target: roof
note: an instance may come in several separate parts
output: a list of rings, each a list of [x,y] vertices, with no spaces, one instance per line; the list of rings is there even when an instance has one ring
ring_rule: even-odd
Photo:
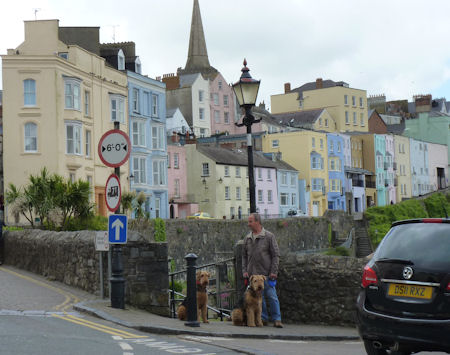
[[[405,121],[401,121],[401,123],[400,124],[396,124],[386,125],[387,129],[388,132],[391,133],[399,135],[403,134],[403,133],[405,129]]]
[[[201,73],[193,73],[195,74],[191,74],[181,75],[179,76],[180,80],[180,88],[185,87],[191,87],[194,83],[200,74]]]
[[[304,91],[313,90],[317,89],[316,82],[315,80],[314,82],[310,82],[303,85],[297,88],[291,90],[290,92],[297,92],[299,93],[299,97],[303,97],[303,93]],[[348,87],[348,84],[342,81],[337,82],[327,79],[329,80],[323,80],[322,83],[322,88],[327,88],[339,86]]]
[[[232,165],[244,166],[248,166],[248,157],[247,150],[244,149],[230,150],[224,148],[212,147],[207,146],[199,145],[196,150],[205,155],[216,162],[217,164]],[[288,165],[283,165],[283,168],[282,168],[280,164],[272,161],[263,156],[261,152],[253,152],[254,163],[254,167],[261,167],[278,169],[286,169]],[[295,169],[291,167],[291,170],[297,170]]]
[[[310,128],[319,117],[325,109],[316,109],[314,110],[303,111],[297,112],[277,114],[273,115],[277,122],[284,125],[299,128]]]
[[[175,109],[167,109],[166,112],[166,118],[168,118],[173,117],[178,108],[173,108]]]
[[[365,169],[358,168],[354,167],[351,167],[345,166],[344,169],[345,172],[357,174],[370,175],[375,175],[374,173]]]

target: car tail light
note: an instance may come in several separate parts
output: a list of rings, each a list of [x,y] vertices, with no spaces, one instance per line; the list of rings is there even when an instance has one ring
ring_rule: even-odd
[[[421,221],[424,223],[442,223],[442,219],[438,218],[426,218]]]
[[[448,291],[450,291],[450,282],[449,282],[446,289]]]
[[[362,286],[365,288],[372,284],[373,284],[377,285],[378,283],[377,275],[373,269],[366,265],[364,269],[363,275],[362,278]]]

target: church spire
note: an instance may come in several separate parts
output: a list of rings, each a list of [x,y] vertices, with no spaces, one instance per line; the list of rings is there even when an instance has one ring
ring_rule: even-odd
[[[212,74],[217,74],[217,70],[210,65],[207,52],[206,44],[198,0],[194,0],[193,7],[191,27],[189,46],[188,56],[185,68],[181,72],[182,74],[197,73],[201,73],[205,76],[209,76]]]

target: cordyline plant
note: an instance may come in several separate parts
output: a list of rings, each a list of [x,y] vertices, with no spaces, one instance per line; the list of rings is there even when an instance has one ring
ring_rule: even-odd
[[[90,187],[88,182],[80,180],[73,182],[56,174],[50,174],[45,167],[39,175],[30,175],[29,180],[29,184],[21,188],[10,183],[6,192],[6,201],[11,207],[12,214],[22,214],[30,223],[34,227],[35,217],[39,217],[40,226],[49,229],[65,229],[71,217],[86,217],[92,213],[93,209],[93,205],[89,203]]]

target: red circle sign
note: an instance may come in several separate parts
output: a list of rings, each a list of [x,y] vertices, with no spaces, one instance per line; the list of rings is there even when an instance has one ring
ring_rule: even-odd
[[[101,160],[104,164],[110,167],[118,167],[124,164],[128,159],[130,155],[131,151],[131,143],[129,138],[127,134],[121,130],[115,129],[106,132],[101,138],[98,145],[98,153]]]
[[[105,190],[105,199],[107,207],[111,212],[115,212],[119,207],[121,199],[121,188],[120,181],[117,175],[111,174],[108,178],[106,183]]]

